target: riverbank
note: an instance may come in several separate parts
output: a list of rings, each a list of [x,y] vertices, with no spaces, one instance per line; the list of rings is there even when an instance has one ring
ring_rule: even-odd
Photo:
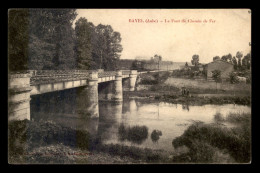
[[[134,92],[124,91],[124,98],[137,98],[141,99],[154,100],[171,103],[178,104],[200,105],[211,104],[215,104],[219,105],[224,104],[233,104],[244,105],[251,106],[251,85],[242,83],[238,84],[232,84],[225,82],[218,84],[214,82],[210,81],[199,81],[190,79],[167,77],[167,74],[162,75],[162,78],[151,74],[147,74],[141,78],[136,85],[136,91]],[[182,89],[185,88],[190,93],[187,95],[182,95]],[[156,78],[160,78],[160,82],[153,82],[159,80]]]
[[[14,121],[9,123],[9,133],[8,152],[10,164],[121,164],[178,163],[246,163],[250,162],[250,152],[251,140],[250,135],[251,123],[251,114],[238,113],[236,114],[230,114],[224,118],[221,114],[215,114],[215,123],[211,124],[206,124],[202,122],[195,122],[188,127],[181,136],[173,139],[173,152],[170,153],[163,150],[159,150],[116,144],[103,144],[98,136],[92,136],[86,131],[73,129],[61,126],[51,122],[35,122],[26,120],[20,121]],[[223,126],[222,122],[228,122],[233,124],[234,126],[230,128]]]
[[[167,153],[166,155],[161,151],[144,148],[140,148],[132,146],[126,146],[115,144],[101,144],[99,137],[92,136],[86,131],[74,129],[62,126],[52,122],[36,122],[25,120],[22,121],[14,121],[9,123],[8,142],[8,159],[10,164],[84,164],[109,164],[114,163],[118,164],[139,163],[163,163],[167,162]]]
[[[249,96],[237,96],[225,94],[195,94],[188,96],[183,96],[178,93],[163,92],[147,91],[126,92],[128,91],[124,92],[124,98],[129,99],[133,98],[138,99],[144,99],[147,101],[153,101],[166,102],[176,104],[200,105],[211,104],[221,105],[224,104],[230,104],[245,105],[250,106],[251,104],[251,97]]]

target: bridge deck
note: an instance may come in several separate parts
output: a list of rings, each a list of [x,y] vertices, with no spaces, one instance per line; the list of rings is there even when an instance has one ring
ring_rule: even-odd
[[[63,82],[74,81],[87,80],[91,78],[90,75],[94,71],[80,70],[68,70],[64,71],[58,70],[42,70],[38,71],[33,71],[32,76],[30,80],[30,85],[32,86],[42,84],[58,83]],[[116,72],[117,71],[105,71],[103,72],[99,72],[98,75],[98,82],[105,82],[113,80],[115,80]],[[126,70],[128,71],[122,71],[122,77],[124,78],[129,77],[130,71],[131,70]]]

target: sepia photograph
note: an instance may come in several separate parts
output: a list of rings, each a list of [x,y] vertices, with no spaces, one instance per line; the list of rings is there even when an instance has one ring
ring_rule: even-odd
[[[115,9],[32,8],[11,8],[7,10],[8,16],[8,119],[8,163],[12,165],[51,164],[156,164],[252,164],[251,112],[251,21],[252,13],[251,9]]]

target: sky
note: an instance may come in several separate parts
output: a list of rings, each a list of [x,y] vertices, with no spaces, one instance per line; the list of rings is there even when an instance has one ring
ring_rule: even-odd
[[[123,49],[120,59],[134,59],[138,56],[140,56],[148,59],[156,54],[161,55],[163,60],[177,62],[190,62],[193,54],[198,54],[201,63],[206,63],[211,62],[214,56],[222,56],[230,53],[235,57],[236,52],[240,51],[245,55],[250,52],[251,48],[249,44],[251,41],[251,13],[249,9],[78,9],[77,11],[78,15],[75,21],[84,16],[89,22],[92,22],[96,27],[98,24],[111,25],[114,31],[120,32],[122,40],[121,42]],[[135,19],[139,19],[143,22],[129,22]]]

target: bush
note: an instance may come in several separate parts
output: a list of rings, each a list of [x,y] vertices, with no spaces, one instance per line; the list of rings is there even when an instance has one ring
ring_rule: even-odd
[[[200,163],[212,163],[213,161],[213,157],[216,150],[216,149],[207,143],[196,140],[194,140],[191,145],[189,153],[191,160],[190,160],[191,162]]]
[[[221,122],[225,120],[222,114],[220,113],[216,113],[214,116],[214,120],[218,122]]]
[[[246,123],[248,125],[249,122],[250,124],[251,116],[252,115],[245,113],[231,113],[227,115],[226,121],[233,123]]]
[[[163,161],[161,155],[156,151],[151,150],[153,149],[146,148],[142,149],[137,147],[131,146],[127,146],[116,144],[104,144],[99,147],[99,151],[106,152],[114,155],[118,155],[123,157],[127,156],[137,160],[143,160],[147,162],[156,162]]]
[[[154,85],[159,83],[158,80],[146,79],[142,79],[140,83],[138,84],[149,85]]]
[[[230,83],[234,84],[235,83],[239,83],[239,80],[236,73],[234,72],[233,72],[229,74],[229,77]]]
[[[190,150],[190,155],[196,157],[191,159],[195,161],[197,160],[197,156],[192,153],[198,152],[199,147],[196,145],[204,145],[209,150],[211,148],[207,145],[210,145],[219,149],[226,149],[231,156],[238,162],[244,163],[248,163],[250,160],[250,126],[247,125],[241,126],[231,129],[226,128],[215,124],[211,124],[195,123],[190,126],[184,133],[183,135],[173,140],[172,144],[176,148],[183,145],[187,146]],[[211,156],[210,151],[209,151],[205,151],[206,153],[204,160],[209,160],[210,162],[209,156]]]
[[[87,131],[76,130],[58,125],[51,122],[33,122],[26,120],[21,121],[14,121],[9,123],[9,129],[8,136],[9,140],[8,144],[9,144],[10,153],[15,154],[21,154],[25,151],[26,147],[31,149],[37,147],[44,146],[52,144],[62,144],[73,147],[85,149],[89,148],[93,142],[93,139]]]
[[[155,142],[159,140],[160,136],[162,136],[162,132],[159,130],[153,130],[153,132],[151,134],[151,138],[153,142]]]

